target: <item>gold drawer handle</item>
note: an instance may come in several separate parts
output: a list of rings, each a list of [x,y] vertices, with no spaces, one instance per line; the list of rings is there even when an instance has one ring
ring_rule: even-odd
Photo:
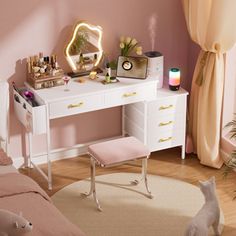
[[[173,123],[173,121],[169,121],[167,122],[163,122],[159,123],[159,126],[164,126],[169,125]]]
[[[172,137],[167,137],[169,138],[165,138],[159,139],[159,143],[168,141],[172,139]]]
[[[81,102],[80,103],[74,104],[70,104],[66,107],[69,109],[73,108],[80,107],[85,103]]]
[[[173,108],[173,105],[171,104],[172,105],[164,106],[159,107],[159,110],[164,110],[168,109]]]
[[[123,97],[129,97],[137,95],[137,92],[133,92],[131,93],[125,93],[124,92]]]

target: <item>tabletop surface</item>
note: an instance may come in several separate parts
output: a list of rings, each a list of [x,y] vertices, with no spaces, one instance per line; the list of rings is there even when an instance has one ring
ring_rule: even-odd
[[[133,87],[136,85],[141,85],[145,86],[149,84],[153,84],[157,83],[157,79],[149,79],[149,78],[144,80],[138,79],[122,78],[118,78],[119,82],[115,83],[112,83],[104,85],[102,82],[104,80],[104,76],[97,76],[99,77],[95,80],[91,80],[86,76],[78,78],[72,78],[70,82],[68,83],[68,87],[69,91],[65,91],[65,86],[60,86],[49,88],[42,89],[38,90],[34,90],[31,86],[30,89],[45,102],[52,102],[60,100],[69,99],[69,98],[78,97],[78,95],[82,95],[80,96],[86,95],[86,96],[91,94],[102,93],[125,88]],[[83,83],[78,82],[79,79],[84,79]]]

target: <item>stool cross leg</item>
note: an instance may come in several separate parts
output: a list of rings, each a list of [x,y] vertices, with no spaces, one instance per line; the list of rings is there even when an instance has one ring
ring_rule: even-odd
[[[101,207],[96,195],[95,177],[95,168],[96,162],[92,156],[92,155],[88,154],[90,155],[90,184],[91,182],[90,187],[90,189],[89,193],[82,193],[82,195],[86,197],[92,195],[93,193],[93,197],[95,202],[97,206],[97,209],[100,211],[102,211]]]
[[[127,137],[100,143],[91,145],[89,148],[88,153],[90,156],[90,189],[89,193],[84,193],[81,195],[88,196],[93,195],[94,200],[99,211],[103,211],[97,198],[95,182],[95,172],[96,163],[102,167],[108,167],[120,165],[129,162],[127,161],[132,161],[142,159],[142,177],[140,181],[136,180],[130,182],[134,185],[136,185],[144,179],[145,186],[148,194],[146,196],[149,198],[153,198],[148,186],[147,173],[147,161],[149,157],[150,153],[148,149],[139,141],[133,137]]]
[[[153,197],[150,190],[149,190],[147,178],[147,161],[149,157],[148,155],[146,158],[142,159],[142,176],[140,180],[137,180],[131,181],[132,184],[137,185],[142,181],[144,180],[146,189],[148,193],[148,197],[150,198],[154,198]]]

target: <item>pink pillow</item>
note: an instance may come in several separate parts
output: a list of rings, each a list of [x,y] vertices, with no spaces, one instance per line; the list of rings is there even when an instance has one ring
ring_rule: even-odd
[[[0,165],[4,165],[2,166],[7,165],[11,165],[13,163],[11,158],[8,156],[7,155],[2,148],[1,150],[0,148]]]

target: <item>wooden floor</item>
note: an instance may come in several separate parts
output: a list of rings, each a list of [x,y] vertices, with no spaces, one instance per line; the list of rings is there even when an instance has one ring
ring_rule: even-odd
[[[223,211],[225,219],[225,226],[223,236],[231,236],[236,235],[236,200],[233,200],[236,188],[236,172],[231,172],[225,180],[223,177],[224,168],[218,170],[200,165],[198,159],[193,155],[187,155],[185,160],[181,160],[180,155],[180,149],[176,148],[163,151],[152,153],[151,157],[148,164],[148,170],[149,174],[172,177],[198,186],[198,180],[205,180],[212,176],[216,176],[217,192],[219,199],[220,205]],[[46,183],[43,179],[35,170],[29,169],[21,170],[21,172],[31,177],[38,182],[43,189],[51,196],[56,192],[65,186],[76,181],[89,177],[90,168],[89,165],[89,160],[87,156],[83,156],[74,158],[58,161],[52,163],[53,179],[53,190],[48,192]],[[104,169],[97,168],[97,175],[115,172],[139,172],[141,168],[126,165],[114,168]],[[46,166],[42,165],[42,169],[46,170]]]

